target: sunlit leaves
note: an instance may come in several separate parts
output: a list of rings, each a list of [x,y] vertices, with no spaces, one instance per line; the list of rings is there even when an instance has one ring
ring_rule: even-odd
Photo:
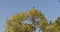
[[[20,20],[24,20],[27,19],[27,15],[23,12],[19,14],[19,18]]]
[[[40,21],[39,24],[41,26],[45,25],[46,27],[48,24],[48,23],[46,19],[44,19]]]
[[[18,14],[16,14],[12,16],[12,20],[17,21],[19,20]]]
[[[42,15],[42,12],[37,10],[34,8],[32,8],[32,9],[26,12],[21,12],[17,14],[12,15],[12,17],[11,18],[6,20],[6,32],[32,32],[35,27],[36,29],[36,25],[38,27],[44,32],[46,31],[47,32],[53,32],[51,31],[55,32],[59,32],[60,30],[60,17],[58,17],[56,21],[53,23],[50,22],[49,24],[47,20],[44,15],[43,13]],[[28,20],[32,22],[32,24],[28,24],[23,22],[27,20],[30,19]],[[34,25],[34,26],[33,27],[33,25]]]
[[[51,27],[50,26],[46,26],[46,30],[49,30]]]
[[[33,7],[29,12],[30,15],[36,15],[36,11],[37,12]]]
[[[21,12],[19,14],[14,14],[14,15],[12,15],[11,19],[10,19],[6,21],[6,27],[12,28],[10,29],[11,30],[11,32],[17,32],[17,31],[20,32],[21,31],[21,32],[26,32],[27,31],[27,32],[32,32],[34,28],[33,28],[33,25],[32,24],[25,24],[24,21],[28,19],[31,20],[32,22],[34,22],[33,24],[35,25],[36,24],[37,25],[40,22],[40,20],[42,20],[44,18],[44,15],[41,13],[41,11],[35,10],[35,8],[32,8],[31,10],[28,11],[28,12]],[[37,18],[35,19],[35,18]],[[36,23],[34,24],[34,23]],[[6,28],[7,29],[7,28]],[[9,30],[9,29],[8,29]],[[6,31],[7,31],[7,30]]]
[[[28,31],[29,31],[33,30],[33,26],[29,24],[27,25]]]

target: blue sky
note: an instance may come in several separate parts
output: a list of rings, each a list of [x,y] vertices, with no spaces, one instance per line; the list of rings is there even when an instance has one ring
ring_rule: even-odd
[[[38,10],[42,11],[47,19],[50,20],[54,21],[59,15],[60,17],[60,5],[59,0],[0,0],[0,32],[4,32],[5,26],[5,24],[6,18],[10,18],[11,17],[13,13],[18,13],[22,11],[27,11],[33,7],[33,6]]]

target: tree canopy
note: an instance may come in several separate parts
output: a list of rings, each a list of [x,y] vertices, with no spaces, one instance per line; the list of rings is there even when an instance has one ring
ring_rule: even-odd
[[[53,24],[51,20],[50,23],[45,17],[43,13],[42,12],[37,10],[33,7],[33,8],[26,12],[21,12],[17,14],[12,15],[12,17],[11,18],[6,20],[6,27],[5,32],[34,32],[32,31],[36,32],[36,28],[40,28],[40,30],[42,30],[44,32],[60,32],[60,17],[57,18]],[[25,23],[27,19],[28,20],[33,23],[31,24],[27,23],[29,24]],[[48,22],[49,22],[49,23],[48,24]]]

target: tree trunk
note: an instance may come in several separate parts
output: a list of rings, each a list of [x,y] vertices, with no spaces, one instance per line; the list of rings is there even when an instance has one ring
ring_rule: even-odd
[[[32,19],[33,23],[33,32],[36,32],[36,28],[35,25],[36,27],[35,22],[35,17],[33,15]]]

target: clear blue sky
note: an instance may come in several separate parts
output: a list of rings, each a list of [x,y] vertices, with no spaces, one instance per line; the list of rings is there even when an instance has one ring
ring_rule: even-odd
[[[6,18],[10,18],[11,17],[13,13],[19,13],[21,11],[26,11],[30,9],[34,6],[36,9],[40,10],[44,13],[46,18],[49,20],[53,20],[54,21],[59,15],[60,17],[60,5],[59,0],[0,0],[0,32],[4,32],[5,26],[5,24]]]

